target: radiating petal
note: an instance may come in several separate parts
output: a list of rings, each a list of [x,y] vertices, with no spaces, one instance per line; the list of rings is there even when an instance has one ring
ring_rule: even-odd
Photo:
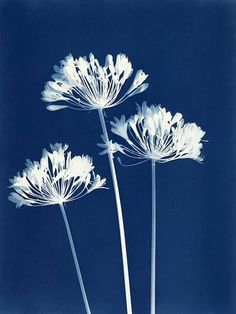
[[[65,105],[48,105],[47,108],[49,111],[56,111],[67,108],[69,107]]]

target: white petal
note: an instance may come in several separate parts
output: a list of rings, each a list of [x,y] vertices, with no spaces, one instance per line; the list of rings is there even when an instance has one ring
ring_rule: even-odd
[[[178,122],[182,119],[182,114],[180,113],[176,113],[172,119],[171,122],[172,125]]]
[[[137,88],[127,96],[130,97],[135,95],[139,93],[141,93],[147,89],[149,85],[148,83],[145,83],[143,84]]]
[[[67,108],[69,107],[65,105],[49,105],[48,107],[47,105],[47,109],[50,111],[55,111]]]

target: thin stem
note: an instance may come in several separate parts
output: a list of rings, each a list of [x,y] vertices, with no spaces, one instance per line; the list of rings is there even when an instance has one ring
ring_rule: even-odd
[[[81,290],[83,299],[87,314],[91,314],[91,313],[87,297],[84,285],[80,268],[73,240],[72,235],[70,229],[69,223],[67,217],[63,204],[60,204],[60,207],[63,218],[65,225],[69,241],[74,262],[77,274],[77,275]]]
[[[108,133],[106,127],[103,113],[102,109],[99,109],[99,115],[103,133],[105,141],[108,147],[108,156],[111,172],[114,190],[116,202],[118,218],[120,237],[123,266],[124,280],[125,288],[126,302],[127,314],[132,314],[132,309],[131,296],[130,287],[129,276],[128,263],[126,245],[125,234],[123,218],[121,203],[119,190],[115,167],[113,157],[113,155],[109,147],[109,140]]]
[[[156,308],[156,167],[155,160],[152,160],[151,164],[152,166],[152,225],[151,246],[151,307],[150,312],[151,314],[155,314]]]

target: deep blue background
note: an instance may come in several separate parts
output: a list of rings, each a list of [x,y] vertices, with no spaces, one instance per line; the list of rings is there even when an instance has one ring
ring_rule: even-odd
[[[42,149],[57,141],[68,143],[74,154],[88,154],[93,156],[97,172],[108,178],[108,185],[112,187],[107,157],[100,157],[95,143],[100,142],[101,130],[97,112],[77,112],[66,110],[53,113],[46,110],[39,96],[44,85],[53,73],[53,67],[70,52],[76,57],[93,52],[102,62],[107,53],[116,54],[122,52],[128,55],[135,70],[142,68],[149,76],[150,87],[147,91],[108,111],[107,121],[124,113],[128,116],[135,112],[135,102],[160,103],[173,112],[180,111],[188,122],[197,122],[206,132],[206,138],[210,141],[204,145],[205,162],[201,165],[189,159],[162,165],[157,169],[158,218],[157,299],[158,314],[232,314],[236,312],[235,254],[236,250],[235,187],[235,108],[236,104],[235,81],[236,64],[235,33],[236,1],[228,1],[40,1],[1,1],[0,14],[0,122],[1,152],[0,175],[0,314],[62,314],[85,313],[62,218],[58,207],[36,208],[24,207],[17,211],[8,200],[8,179],[22,169],[26,158],[36,160],[40,158]],[[121,256],[117,218],[112,188],[94,192],[87,197],[67,206],[67,211],[75,241],[93,314],[125,314]],[[117,165],[126,229],[134,314],[149,314],[151,198],[150,186],[151,174],[149,163],[136,167],[124,168]]]

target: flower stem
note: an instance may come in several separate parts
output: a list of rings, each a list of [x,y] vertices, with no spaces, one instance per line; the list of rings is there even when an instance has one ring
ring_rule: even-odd
[[[152,225],[151,246],[151,307],[150,312],[151,314],[155,314],[156,308],[156,257],[156,164],[155,160],[151,160],[152,174]]]
[[[123,218],[121,203],[119,190],[115,167],[113,159],[113,155],[109,147],[109,139],[107,130],[106,126],[102,109],[99,109],[99,115],[103,133],[105,141],[106,144],[107,142],[108,150],[108,156],[111,172],[114,190],[116,202],[118,218],[120,237],[123,266],[124,280],[125,289],[126,301],[127,314],[132,314],[131,292],[130,291],[129,273],[128,266],[127,254],[126,245],[125,234]]]
[[[63,204],[60,204],[60,207],[63,218],[65,225],[69,241],[74,262],[77,274],[77,275],[81,290],[83,299],[87,314],[91,314],[91,313],[87,297],[84,285],[80,268],[73,240],[72,235],[70,229],[69,223],[67,217]]]

